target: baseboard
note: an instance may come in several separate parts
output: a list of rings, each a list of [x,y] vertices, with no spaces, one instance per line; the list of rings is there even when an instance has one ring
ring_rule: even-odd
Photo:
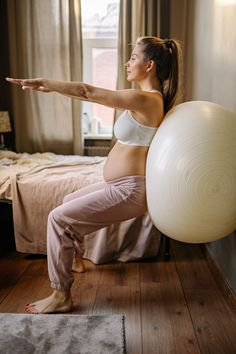
[[[236,312],[236,295],[234,289],[232,288],[219,267],[216,261],[207,247],[207,245],[203,244],[201,246],[204,255],[207,261],[209,267],[219,287],[223,293],[227,302],[229,306],[233,312]]]

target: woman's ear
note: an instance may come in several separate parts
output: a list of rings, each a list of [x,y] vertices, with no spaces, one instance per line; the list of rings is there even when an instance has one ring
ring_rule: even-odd
[[[149,72],[153,70],[156,64],[154,60],[148,60],[146,64],[147,71]]]

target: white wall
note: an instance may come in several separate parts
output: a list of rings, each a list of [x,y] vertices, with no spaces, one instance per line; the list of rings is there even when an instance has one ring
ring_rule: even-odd
[[[185,90],[185,100],[205,100],[214,102],[222,105],[236,112],[236,0],[171,0],[171,27],[170,36],[179,38],[183,42],[185,74],[184,82]],[[227,280],[236,293],[236,232],[235,232],[223,239],[206,245]]]
[[[186,93],[186,99],[203,100],[208,100],[222,105],[236,112],[236,25],[235,21],[236,17],[236,0],[189,0],[188,5],[189,14],[188,17],[192,17],[192,24],[188,24],[187,30],[189,33],[188,41],[185,45],[193,61],[187,64],[186,79],[188,90]],[[192,79],[188,83],[188,77]],[[185,56],[186,64],[188,58]],[[194,53],[191,56],[190,52]]]

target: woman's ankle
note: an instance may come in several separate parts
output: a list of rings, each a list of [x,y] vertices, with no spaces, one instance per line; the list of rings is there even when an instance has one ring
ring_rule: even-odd
[[[54,289],[53,293],[52,295],[57,298],[60,299],[65,300],[69,298],[71,298],[71,294],[70,289],[66,290],[64,290]]]

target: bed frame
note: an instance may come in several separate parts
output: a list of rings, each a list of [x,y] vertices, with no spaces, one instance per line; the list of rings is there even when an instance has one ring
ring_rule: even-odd
[[[12,204],[10,200],[2,199],[0,199],[0,254],[2,254],[6,252],[7,251],[15,249],[14,230],[13,223]]]

